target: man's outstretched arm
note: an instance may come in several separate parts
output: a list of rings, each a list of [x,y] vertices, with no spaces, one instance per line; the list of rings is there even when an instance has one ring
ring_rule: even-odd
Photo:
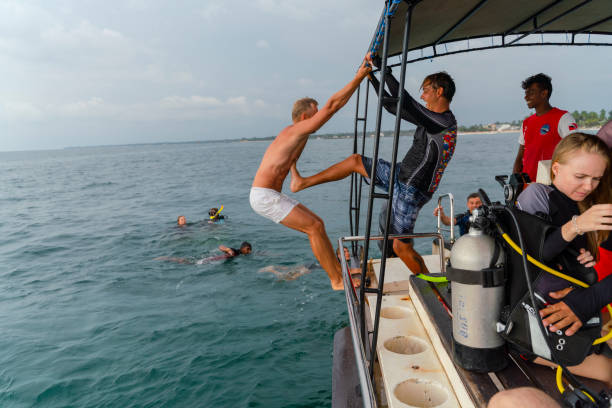
[[[292,127],[291,131],[299,135],[308,135],[315,132],[321,127],[339,110],[348,102],[350,98],[361,82],[371,71],[372,62],[369,53],[365,58],[356,75],[350,82],[339,91],[335,93],[317,113],[310,118],[298,122]]]

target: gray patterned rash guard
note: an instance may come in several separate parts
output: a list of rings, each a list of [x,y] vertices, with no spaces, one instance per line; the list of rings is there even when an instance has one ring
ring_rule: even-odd
[[[403,102],[401,112],[401,118],[417,126],[414,136],[412,145],[400,164],[399,181],[405,184],[415,186],[422,192],[430,196],[435,192],[442,178],[443,173],[451,159],[455,149],[457,134],[457,122],[451,110],[441,113],[433,112],[422,105],[403,90]],[[384,97],[399,97],[399,84],[389,70],[385,76],[385,82],[390,92],[384,91]],[[386,110],[395,116],[397,108],[397,103],[391,101],[382,103]],[[380,82],[373,75],[369,78],[378,93]]]

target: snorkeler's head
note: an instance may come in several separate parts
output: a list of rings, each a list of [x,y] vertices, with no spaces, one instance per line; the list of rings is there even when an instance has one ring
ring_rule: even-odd
[[[212,207],[214,208],[210,208],[208,214],[212,217],[216,216],[219,211],[218,208]]]
[[[243,254],[248,254],[252,252],[252,247],[250,243],[245,241],[241,244],[240,248],[240,252]]]

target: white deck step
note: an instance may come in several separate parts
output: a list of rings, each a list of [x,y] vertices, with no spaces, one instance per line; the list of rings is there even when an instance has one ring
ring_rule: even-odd
[[[409,276],[413,274],[408,267],[403,263],[400,258],[388,258],[386,263],[385,272],[385,293],[391,293],[399,291],[409,290]],[[425,255],[423,258],[430,273],[440,273],[440,259],[439,255]],[[372,262],[377,284],[379,281],[380,268],[381,264],[380,259],[374,259]]]
[[[474,408],[473,404],[457,374],[451,359],[444,349],[431,322],[420,304],[413,302],[413,298],[418,302],[418,298],[410,293],[409,277],[412,273],[399,258],[391,258],[387,260],[385,278],[385,291],[391,291],[396,293],[384,295],[382,300],[377,351],[387,400],[389,408],[412,407],[430,407],[449,408],[453,407]],[[423,257],[430,272],[440,272],[439,255],[427,255]],[[373,320],[376,306],[376,295],[368,295],[370,311]],[[380,260],[373,260],[373,267],[377,280],[379,276]]]

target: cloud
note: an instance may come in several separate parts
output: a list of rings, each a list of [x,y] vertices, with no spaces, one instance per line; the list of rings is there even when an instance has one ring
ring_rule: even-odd
[[[244,96],[241,96],[237,97],[229,98],[227,101],[227,105],[230,106],[246,106],[247,102],[247,98]]]
[[[265,49],[270,48],[270,44],[267,41],[262,39],[263,40],[258,40],[256,43],[256,47],[261,49]]]
[[[28,102],[16,101],[8,101],[0,104],[0,117],[7,119],[20,120],[37,120],[41,119],[44,115],[43,111],[35,105]]]
[[[103,99],[98,97],[93,97],[87,100],[73,102],[60,105],[56,107],[52,107],[48,110],[53,113],[56,113],[62,116],[75,116],[79,117],[86,116],[107,116],[113,113],[113,108],[106,105]]]
[[[280,16],[287,19],[301,21],[308,21],[328,19],[332,19],[334,27],[340,27],[344,28],[353,27],[369,27],[372,23],[372,16],[370,10],[372,6],[364,8],[362,4],[356,5],[354,0],[336,0],[332,1],[324,0],[311,0],[307,2],[302,2],[282,0],[257,0],[254,4],[257,9],[265,14]],[[382,10],[383,5],[374,7],[377,11]],[[351,13],[347,13],[347,8],[351,9]]]
[[[40,33],[40,37],[45,46],[65,48],[72,48],[89,47],[87,48],[115,47],[123,42],[125,38],[120,32],[107,28],[100,28],[95,26],[87,20],[82,20],[76,26],[67,28],[61,24],[57,24],[44,30]]]
[[[141,103],[115,103],[109,102],[99,97],[91,97],[87,99],[54,104],[42,105],[21,101],[8,101],[0,104],[0,118],[4,120],[33,121],[63,118],[106,118],[118,120],[156,121],[162,119],[199,119],[240,114],[245,116],[254,115],[262,111],[268,106],[265,101],[259,99],[251,101],[245,96],[229,97],[223,100],[216,97],[199,95],[185,96],[179,96],[175,95],[162,98],[156,101]]]
[[[197,82],[197,80],[191,72],[178,70],[175,71],[171,68],[165,67],[158,63],[152,63],[154,64],[149,64],[144,67],[141,72],[135,72],[129,75],[134,79],[138,79],[156,83],[177,84],[191,84]],[[123,72],[123,78],[127,78],[129,73]]]
[[[314,85],[314,81],[312,79],[308,78],[299,78],[298,81],[297,80],[299,86],[303,88],[309,88],[313,86]]]
[[[175,96],[170,96],[163,98],[160,102],[160,106],[164,108],[173,109],[198,108],[217,107],[222,106],[224,102],[214,97],[210,97],[194,95],[189,97]]]
[[[222,3],[218,2],[212,2],[207,4],[199,11],[199,15],[204,19],[208,21],[213,21],[220,16],[229,13],[227,9]]]
[[[296,20],[310,20],[314,18],[312,2],[294,2],[282,0],[257,0],[255,4],[258,9],[266,14],[279,15]]]

